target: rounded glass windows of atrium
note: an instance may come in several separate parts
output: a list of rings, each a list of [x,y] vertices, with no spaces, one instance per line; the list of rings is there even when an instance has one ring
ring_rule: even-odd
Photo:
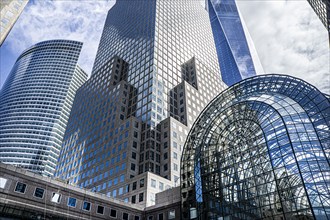
[[[329,99],[312,85],[293,77],[281,75],[263,75],[244,80],[230,87],[213,100],[197,119],[187,139],[184,149],[181,164],[182,219],[330,219],[330,135],[329,131],[330,123],[330,106]]]

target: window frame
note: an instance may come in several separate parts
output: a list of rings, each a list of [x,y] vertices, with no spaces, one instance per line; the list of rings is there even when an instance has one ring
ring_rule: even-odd
[[[57,204],[61,203],[62,198],[62,194],[61,194],[57,192],[52,192],[52,195],[50,201],[54,203],[58,203]],[[54,194],[58,194],[59,196],[59,201],[58,202],[52,201],[52,200],[54,196]]]
[[[90,212],[92,208],[92,203],[88,201],[83,200],[85,201],[82,202],[82,207],[80,208],[84,211]],[[84,209],[84,205],[85,203],[89,203],[90,205],[89,210]]]
[[[5,189],[6,185],[8,181],[9,180],[3,177],[0,177],[0,187],[1,189]]]
[[[39,187],[35,187],[34,194],[33,192],[33,197],[40,199],[44,199],[45,191],[45,189]],[[43,191],[42,197],[41,198],[36,196],[36,190],[38,189],[42,189]]]
[[[144,201],[144,193],[142,192],[138,194],[139,196],[138,197],[138,201],[139,203]],[[141,197],[141,195],[142,195],[142,196]],[[141,198],[142,198],[142,199],[141,200]]]
[[[72,208],[76,208],[77,204],[77,199],[73,197],[68,197],[67,204],[67,206]],[[75,205],[74,206],[70,206],[69,204],[70,198],[75,199]]]
[[[130,217],[129,213],[123,212],[122,213],[122,219],[124,220],[124,214],[127,214],[127,220],[131,219],[130,218]]]
[[[97,205],[96,212],[96,214],[103,215],[104,215],[105,211],[105,206],[99,205]],[[99,207],[103,207],[103,213],[99,213],[98,211]]]
[[[156,189],[157,187],[157,180],[151,178],[150,183],[150,185],[151,187]]]
[[[117,210],[116,209],[112,209],[111,207],[109,214],[110,218],[117,218],[118,214]],[[116,216],[111,216],[111,212],[114,211],[116,212]]]
[[[158,213],[157,216],[157,220],[160,220],[160,215],[162,215],[162,220],[164,220],[164,213]]]
[[[169,210],[168,212],[168,216],[167,217],[169,218],[166,218],[170,220],[171,219],[175,219],[176,217],[176,213],[174,208],[173,210]],[[169,215],[173,212],[174,214],[174,216],[173,217]],[[170,217],[171,217],[171,218],[170,219]]]
[[[27,184],[17,181],[14,189],[14,192],[22,194],[26,194],[25,193],[27,189]],[[24,184],[25,185],[24,192],[16,191],[17,187],[19,183]]]

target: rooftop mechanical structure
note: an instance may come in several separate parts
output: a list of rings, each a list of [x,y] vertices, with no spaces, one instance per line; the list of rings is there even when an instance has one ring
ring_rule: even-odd
[[[317,89],[311,85],[299,79],[282,75],[263,75],[244,80],[227,89],[214,99],[201,114],[193,126],[187,139],[182,155],[181,166],[182,219],[310,219],[330,219],[330,135],[329,131],[330,121],[330,106],[329,99]]]

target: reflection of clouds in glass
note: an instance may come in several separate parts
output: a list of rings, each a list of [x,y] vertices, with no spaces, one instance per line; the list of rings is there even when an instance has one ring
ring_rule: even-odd
[[[222,78],[227,85],[231,85],[243,79],[256,75],[256,73],[250,52],[249,47],[241,21],[241,19],[234,0],[221,1],[213,0],[208,0],[212,3],[212,7],[209,10],[213,31],[215,35],[214,37],[216,42],[218,55],[221,71]],[[212,17],[218,17],[216,19]]]
[[[249,69],[251,68],[251,62],[252,60],[250,56],[246,55],[244,56],[238,56],[236,60],[237,60],[238,67],[241,73],[244,78],[248,77],[249,73]]]

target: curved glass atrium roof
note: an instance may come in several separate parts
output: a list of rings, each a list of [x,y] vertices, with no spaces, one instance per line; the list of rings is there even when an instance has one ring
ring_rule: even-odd
[[[263,75],[244,80],[234,85],[223,92],[209,104],[196,121],[187,139],[184,149],[181,164],[182,219],[330,219],[330,106],[329,99],[312,85],[293,77],[281,75]]]

